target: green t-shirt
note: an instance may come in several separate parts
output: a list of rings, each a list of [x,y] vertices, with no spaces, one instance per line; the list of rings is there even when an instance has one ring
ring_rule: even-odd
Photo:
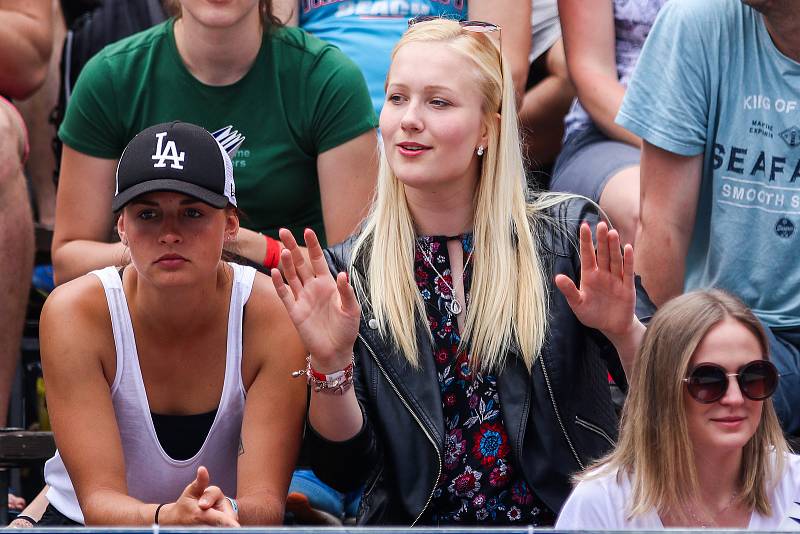
[[[336,48],[321,41],[296,28],[282,28],[266,33],[256,60],[248,73],[240,81],[228,86],[208,86],[195,79],[184,65],[178,53],[173,32],[174,20],[169,20],[150,29],[108,46],[89,61],[81,73],[71,97],[59,135],[62,141],[75,150],[99,158],[118,159],[132,137],[148,126],[173,120],[195,123],[211,131],[229,152],[239,146],[232,158],[239,206],[243,214],[243,226],[275,236],[279,227],[287,227],[299,236],[306,227],[313,228],[325,241],[316,160],[318,155],[374,128],[377,122],[363,77],[358,68]]]

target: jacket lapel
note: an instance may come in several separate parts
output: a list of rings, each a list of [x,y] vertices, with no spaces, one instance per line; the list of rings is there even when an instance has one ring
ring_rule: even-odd
[[[444,430],[443,411],[440,387],[433,354],[433,350],[427,324],[417,320],[417,344],[420,367],[414,369],[399,351],[379,335],[377,320],[372,313],[369,304],[369,295],[365,295],[367,302],[360,302],[362,309],[360,333],[372,349],[372,356],[388,374],[394,385],[416,416],[430,431],[442,452],[444,444]],[[363,282],[366,278],[362,264],[357,262],[355,266],[355,275],[362,278],[362,288],[367,286]]]
[[[419,351],[420,367],[415,369],[406,359],[380,336],[377,329],[369,328],[370,316],[364,316],[362,320],[361,334],[373,349],[373,356],[388,374],[394,385],[416,415],[431,432],[439,447],[442,451],[444,424],[440,390],[430,340],[426,335],[417,335]]]

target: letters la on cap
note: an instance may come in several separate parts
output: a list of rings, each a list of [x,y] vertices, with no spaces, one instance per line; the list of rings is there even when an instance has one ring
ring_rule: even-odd
[[[116,176],[116,190],[112,205],[113,211],[118,211],[137,196],[156,191],[174,191],[194,197],[216,208],[225,208],[229,203],[236,206],[232,163],[227,153],[210,133],[203,128],[189,123],[176,121],[150,127],[137,134],[125,148],[118,164]]]

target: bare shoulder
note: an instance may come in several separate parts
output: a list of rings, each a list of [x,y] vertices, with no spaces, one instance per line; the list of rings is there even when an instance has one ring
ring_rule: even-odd
[[[264,316],[275,315],[282,311],[288,321],[289,320],[282,303],[269,277],[261,272],[256,272],[249,300],[247,304],[248,310],[248,314],[258,314]]]
[[[296,370],[304,365],[305,351],[295,328],[270,279],[262,273],[256,273],[250,297],[247,303],[243,327],[243,376],[246,385],[250,383],[260,371],[265,370],[288,376],[288,370]]]
[[[40,320],[40,339],[42,343],[42,356],[44,360],[51,359],[61,361],[71,355],[78,356],[83,352],[96,352],[108,345],[109,340],[113,347],[113,338],[110,315],[102,284],[97,276],[88,274],[58,286],[48,297],[43,308]]]
[[[51,292],[46,301],[41,316],[56,317],[67,319],[72,315],[78,315],[84,318],[88,318],[94,315],[99,315],[102,311],[107,310],[107,304],[103,287],[99,278],[92,274],[86,274],[58,286]]]
[[[246,306],[246,311],[243,327],[246,336],[258,339],[264,342],[280,342],[283,337],[295,334],[295,330],[286,310],[278,295],[270,278],[257,271],[250,296]]]

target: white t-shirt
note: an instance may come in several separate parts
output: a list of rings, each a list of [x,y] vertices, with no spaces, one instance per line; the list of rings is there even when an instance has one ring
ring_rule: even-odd
[[[551,48],[561,35],[561,29],[558,11],[557,0],[533,0],[532,5],[531,18],[532,34],[531,51],[529,55],[529,62],[532,63],[542,54]]]
[[[577,485],[563,507],[555,525],[556,529],[590,530],[597,529],[664,529],[656,509],[629,519],[626,517],[630,502],[630,496],[632,491],[629,477],[625,476],[618,483],[616,471],[607,475],[582,481]],[[787,457],[784,471],[777,485],[774,486],[770,495],[773,512],[772,516],[763,516],[753,511],[747,530],[800,530],[800,506],[794,501],[800,498],[800,456],[791,454]]]

